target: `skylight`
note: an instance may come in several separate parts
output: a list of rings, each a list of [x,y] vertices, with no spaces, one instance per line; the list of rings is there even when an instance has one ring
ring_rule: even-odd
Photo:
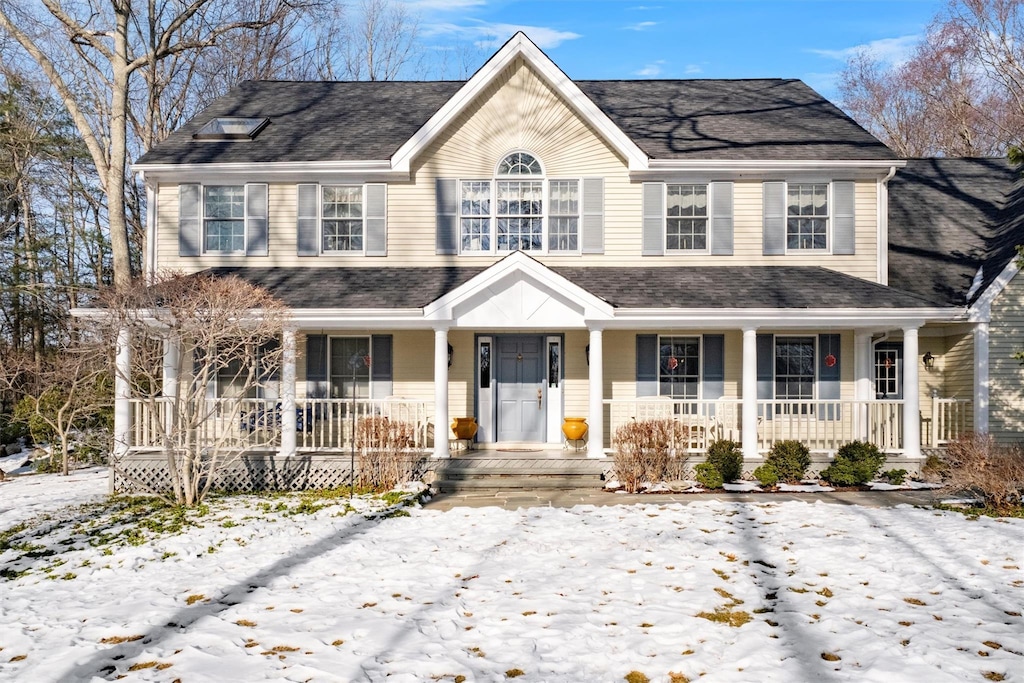
[[[265,118],[219,117],[209,121],[197,132],[192,137],[198,140],[252,140],[269,123],[269,119]]]

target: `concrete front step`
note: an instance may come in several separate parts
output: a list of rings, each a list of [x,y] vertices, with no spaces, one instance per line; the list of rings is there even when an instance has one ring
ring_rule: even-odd
[[[520,489],[528,490],[557,489],[565,490],[574,489],[601,489],[603,483],[600,475],[587,474],[566,476],[560,475],[486,475],[439,479],[432,484],[442,493],[454,493],[462,491],[499,490]]]

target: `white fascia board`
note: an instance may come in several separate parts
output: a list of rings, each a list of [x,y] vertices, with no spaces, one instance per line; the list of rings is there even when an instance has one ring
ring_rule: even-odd
[[[1009,283],[1021,270],[1018,257],[1014,256],[998,276],[989,285],[968,309],[969,318],[973,322],[988,322],[990,318],[990,310],[993,302]]]
[[[213,180],[243,180],[247,182],[269,181],[288,182],[326,182],[352,180],[368,181],[409,180],[408,172],[397,172],[392,169],[390,161],[369,160],[365,161],[265,162],[191,164],[136,164],[131,167],[134,172],[141,174],[153,182],[209,182]]]
[[[640,326],[672,325],[704,328],[718,326],[738,327],[751,326],[762,328],[801,328],[836,327],[840,326],[852,328],[875,327],[884,328],[921,327],[927,322],[963,320],[963,308],[915,308],[911,309],[724,309],[617,309],[613,320],[606,327],[621,329]]]
[[[630,169],[630,175],[634,180],[659,179],[670,173],[688,173],[711,174],[724,179],[752,176],[762,177],[774,174],[784,177],[797,173],[805,173],[834,175],[841,174],[849,177],[870,179],[883,178],[907,164],[905,160],[718,160],[698,159],[690,160],[650,159],[646,169]]]
[[[292,309],[289,323],[295,328],[300,329],[428,329],[432,327],[431,322],[424,319],[422,309],[322,309]]]
[[[514,59],[520,56],[554,89],[569,103],[572,108],[627,160],[631,170],[646,168],[648,157],[603,111],[522,32],[518,32],[500,49],[407,141],[401,146],[392,158],[392,168],[397,171],[409,172],[412,160],[422,151],[483,92]]]
[[[553,271],[545,265],[521,252],[516,251],[433,302],[424,307],[423,312],[425,318],[434,321],[442,321],[451,319],[453,309],[461,302],[487,289],[493,284],[512,273],[517,272],[523,273],[530,279],[540,283],[561,294],[570,300],[583,304],[586,310],[586,317],[596,319],[611,319],[615,313],[612,306],[586,290]]]

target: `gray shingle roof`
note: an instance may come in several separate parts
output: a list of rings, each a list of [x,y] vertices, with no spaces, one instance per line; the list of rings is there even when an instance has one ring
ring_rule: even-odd
[[[355,160],[387,160],[464,84],[460,82],[312,82],[246,81],[233,89],[139,159],[138,163],[214,163]],[[649,157],[661,159],[787,160],[894,160],[893,153],[820,95],[798,80],[761,79],[757,80],[621,81],[580,81],[576,83]],[[272,123],[253,140],[226,142],[192,140],[192,134],[212,118],[223,116],[269,117]]]
[[[768,308],[791,309],[821,308],[908,309],[936,306],[935,302],[927,298],[819,267],[722,267],[556,267],[552,270],[617,308]],[[478,274],[482,268],[433,267],[417,268],[222,268],[203,271],[218,276],[235,275],[267,289],[291,308],[421,308]]]
[[[954,305],[963,305],[979,267],[984,265],[984,278],[979,293],[999,274],[1014,255],[1014,245],[1024,243],[1024,189],[1019,172],[1004,159],[935,158],[910,160],[889,183],[889,282],[892,286]]]

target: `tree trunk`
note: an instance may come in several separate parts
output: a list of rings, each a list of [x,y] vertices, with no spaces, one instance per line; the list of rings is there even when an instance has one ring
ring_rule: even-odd
[[[106,185],[108,201],[108,214],[113,263],[114,284],[118,287],[128,287],[131,282],[131,263],[125,201],[126,197],[125,186],[126,176],[128,93],[130,73],[128,69],[128,22],[131,4],[125,3],[116,7],[116,29],[114,35],[114,51],[111,66],[112,73],[110,154]]]

